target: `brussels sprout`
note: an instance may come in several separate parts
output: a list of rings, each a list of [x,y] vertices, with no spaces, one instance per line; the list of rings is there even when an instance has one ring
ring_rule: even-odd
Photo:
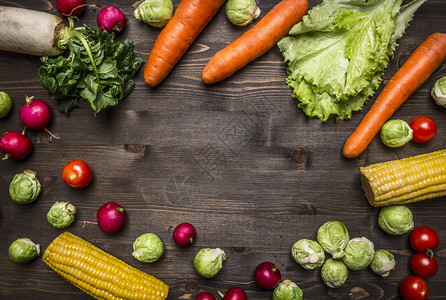
[[[8,115],[12,108],[12,102],[10,97],[7,93],[3,92],[0,92],[0,118],[2,118]]]
[[[274,289],[273,294],[273,300],[302,300],[303,298],[303,293],[301,289],[293,282],[289,280],[285,280],[281,283]]]
[[[163,27],[169,22],[172,17],[173,13],[173,5],[171,0],[146,0],[140,4],[134,12],[134,15],[137,20],[144,22],[152,26],[159,28]]]
[[[235,25],[242,26],[248,25],[250,23],[260,15],[261,11],[258,7],[255,0],[228,0],[225,5],[225,9],[227,17],[230,22]]]
[[[325,253],[323,249],[317,241],[306,239],[301,239],[293,244],[291,251],[292,256],[295,261],[299,264],[306,269],[311,270],[321,266],[324,262],[325,258]]]
[[[403,205],[394,205],[390,206],[384,207],[380,210],[378,221],[379,227],[387,233],[393,235],[398,235],[403,234],[413,229],[414,225],[413,218],[413,214],[407,206]]]
[[[393,255],[389,251],[380,249],[376,251],[372,260],[369,266],[372,271],[377,274],[383,277],[386,277],[390,275],[390,271],[391,271],[395,268],[396,264],[396,262]]]
[[[161,240],[156,234],[152,233],[145,233],[137,238],[133,244],[133,248],[134,252],[132,254],[136,259],[142,262],[151,263],[156,261],[163,255],[164,251],[164,246]]]
[[[345,255],[342,259],[343,263],[351,270],[361,270],[367,267],[370,263],[373,258],[374,254],[374,245],[371,241],[364,237],[359,238],[355,238],[350,240],[347,245],[345,249],[344,248]]]
[[[16,263],[25,263],[30,261],[36,257],[40,255],[40,245],[33,242],[28,238],[19,238],[12,243],[9,248],[9,256],[12,261]]]
[[[47,220],[53,227],[58,228],[63,228],[67,227],[74,221],[75,217],[76,210],[75,206],[67,202],[60,202],[56,201],[51,207],[47,214]]]
[[[345,256],[344,250],[349,240],[349,234],[345,224],[339,221],[328,221],[321,226],[318,230],[317,235],[317,240],[324,250],[332,255],[332,257],[336,259],[340,259]]]
[[[436,81],[434,85],[431,90],[431,95],[437,104],[443,107],[446,107],[446,76],[443,76],[443,77]]]
[[[193,265],[196,272],[205,278],[211,278],[217,275],[217,273],[223,268],[223,263],[226,259],[226,253],[222,250],[218,248],[213,249],[209,248],[203,248],[196,254],[193,260]]]
[[[328,258],[324,264],[321,269],[321,276],[324,282],[328,287],[333,288],[338,288],[342,286],[346,282],[348,275],[348,269],[346,265],[340,260],[332,259],[334,258]]]
[[[381,130],[381,139],[384,144],[389,147],[394,147],[392,148],[400,147],[404,145],[408,142],[412,140],[413,136],[413,131],[410,127],[409,124],[402,120],[397,119],[391,120],[386,122],[383,126]]]
[[[23,204],[27,204],[32,202],[37,199],[41,191],[41,185],[39,181],[36,176],[36,172],[30,170],[26,170],[22,173],[16,174],[13,178],[10,184],[9,188],[9,192],[11,197],[16,203]]]

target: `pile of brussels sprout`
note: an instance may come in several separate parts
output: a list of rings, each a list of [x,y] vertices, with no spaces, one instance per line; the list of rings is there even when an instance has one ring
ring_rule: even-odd
[[[375,273],[383,277],[389,276],[391,271],[395,268],[396,264],[393,254],[388,251],[383,249],[375,250],[373,242],[365,237],[350,238],[347,228],[343,222],[334,220],[325,223],[317,230],[317,241],[308,239],[301,239],[294,243],[291,249],[291,253],[294,260],[305,269],[312,270],[321,267],[321,276],[324,283],[331,288],[338,288],[345,284],[348,277],[349,270],[356,271],[362,270],[368,267]],[[379,226],[386,232],[393,235],[405,233],[413,228],[413,218],[409,209],[403,205],[396,205],[383,208],[380,212],[379,219]],[[327,253],[331,256],[327,259]]]

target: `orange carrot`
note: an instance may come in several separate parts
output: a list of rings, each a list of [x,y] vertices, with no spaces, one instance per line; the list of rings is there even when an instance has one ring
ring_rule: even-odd
[[[356,129],[346,142],[343,149],[343,155],[348,158],[353,158],[359,156],[365,149],[379,131],[383,125],[393,114],[430,76],[443,62],[446,58],[446,34],[442,33],[434,33],[427,38],[414,52],[397,72],[393,76],[386,85],[371,107],[369,112],[365,115],[363,119]]]
[[[155,86],[162,82],[196,38],[218,11],[226,0],[182,0],[178,6],[172,18],[160,33],[156,40],[152,50],[149,55],[147,63],[144,72],[144,80],[150,86]]]
[[[207,64],[202,72],[202,81],[207,84],[217,82],[230,76],[237,71],[272,48],[280,39],[288,33],[292,26],[299,22],[306,13],[308,9],[308,0],[284,0],[279,3],[270,11],[253,27],[229,45],[215,54]]]

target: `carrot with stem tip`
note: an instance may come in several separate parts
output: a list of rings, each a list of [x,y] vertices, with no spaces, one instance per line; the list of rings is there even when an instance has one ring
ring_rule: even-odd
[[[144,70],[144,80],[149,86],[153,87],[161,83],[168,74],[194,41],[200,33],[223,5],[226,0],[182,0],[178,6],[172,18],[160,33],[156,40],[152,50],[149,55],[147,63]]]
[[[413,53],[402,66],[393,76],[386,85],[358,126],[346,142],[343,149],[343,155],[348,158],[353,158],[359,156],[365,149],[379,131],[383,125],[393,114],[430,76],[443,62],[446,58],[446,34],[442,33],[434,33],[427,38]]]
[[[230,76],[237,71],[272,48],[278,42],[280,38],[286,35],[289,31],[306,13],[308,9],[308,0],[284,0],[279,3],[261,19],[258,23],[229,45],[215,54],[202,71],[202,81],[207,84],[218,82]]]

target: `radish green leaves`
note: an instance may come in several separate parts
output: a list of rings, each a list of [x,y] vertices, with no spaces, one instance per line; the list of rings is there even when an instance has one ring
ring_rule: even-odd
[[[120,101],[133,91],[135,85],[133,78],[140,68],[143,61],[142,57],[134,52],[134,44],[127,39],[124,43],[114,41],[115,36],[104,31],[97,30],[87,25],[80,28],[73,28],[73,22],[70,18],[70,26],[64,39],[60,41],[59,46],[68,48],[69,52],[66,57],[61,55],[56,58],[42,57],[43,64],[39,70],[41,85],[48,90],[53,100],[58,101],[58,109],[67,115],[73,108],[80,107],[80,100],[83,99],[89,103],[95,114],[108,107],[117,105]]]
[[[349,119],[353,111],[360,110],[369,97],[373,95],[378,88],[381,81],[389,60],[393,55],[396,45],[396,40],[402,37],[409,22],[415,12],[426,0],[414,0],[402,7],[403,0],[324,0],[321,4],[312,8],[304,18],[290,30],[289,35],[281,39],[278,45],[285,60],[288,64],[288,77],[285,82],[293,89],[292,96],[300,102],[298,106],[310,117],[317,117],[326,122],[331,115],[338,119]]]

